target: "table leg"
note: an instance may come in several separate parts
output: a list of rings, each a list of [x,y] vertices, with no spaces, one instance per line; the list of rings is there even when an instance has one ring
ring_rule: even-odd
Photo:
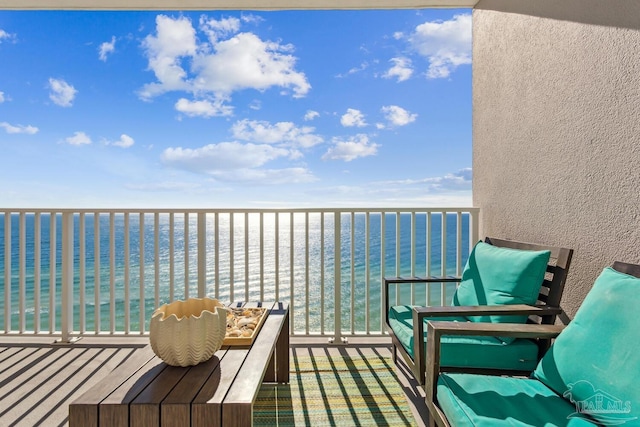
[[[271,354],[267,367],[264,377],[263,382],[276,382],[276,374],[275,353],[275,349]]]
[[[276,342],[275,356],[276,360],[276,378],[278,383],[290,383],[290,354],[289,323],[289,312],[287,309],[281,331]]]

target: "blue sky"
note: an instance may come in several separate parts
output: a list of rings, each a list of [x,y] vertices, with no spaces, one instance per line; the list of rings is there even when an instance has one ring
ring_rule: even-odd
[[[22,207],[304,207],[471,206],[471,14],[469,10],[431,9],[386,11],[172,12],[0,12],[0,207]]]

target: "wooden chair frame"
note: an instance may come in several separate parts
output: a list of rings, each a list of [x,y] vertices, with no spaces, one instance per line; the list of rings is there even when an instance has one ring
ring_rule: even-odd
[[[430,413],[429,420],[429,426],[449,427],[450,425],[445,415],[438,405],[437,396],[437,386],[440,373],[445,371],[440,365],[441,336],[459,335],[464,336],[501,336],[508,337],[551,340],[558,336],[566,325],[535,324],[482,323],[466,323],[442,321],[427,321],[427,333],[429,338],[427,342],[425,385],[425,401]],[[612,267],[616,270],[640,278],[640,265],[623,263],[616,260]],[[526,375],[531,374],[527,371]]]
[[[385,306],[385,318],[387,330],[391,337],[393,346],[392,357],[395,364],[397,360],[397,353],[401,355],[406,364],[410,367],[417,382],[422,385],[425,380],[426,361],[423,338],[424,334],[424,319],[452,316],[499,315],[529,316],[528,323],[550,325],[555,323],[557,316],[563,315],[560,303],[573,253],[572,249],[487,237],[484,242],[500,247],[527,250],[547,250],[552,251],[546,274],[537,301],[535,305],[469,306],[441,306],[413,307],[414,357],[412,358],[402,345],[389,324],[389,288],[391,284],[402,285],[420,283],[460,282],[462,278],[450,276],[442,277],[437,276],[427,277],[384,277],[383,295]],[[525,373],[520,371],[493,370],[478,368],[441,367],[446,371],[465,372],[469,373],[480,372],[492,372]],[[539,347],[539,355],[543,354],[550,345],[550,339],[541,338],[537,340]]]

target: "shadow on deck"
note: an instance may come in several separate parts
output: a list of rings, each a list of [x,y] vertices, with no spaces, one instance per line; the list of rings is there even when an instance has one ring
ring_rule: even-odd
[[[33,426],[37,425],[58,426],[68,425],[68,405],[85,392],[103,379],[107,374],[120,365],[126,363],[136,352],[147,346],[148,338],[85,338],[73,344],[52,344],[49,338],[5,337],[0,339],[0,425],[14,425]],[[413,379],[405,365],[393,366],[391,359],[391,346],[386,340],[373,343],[359,342],[344,346],[329,346],[295,338],[291,339],[292,377],[298,375],[298,382],[289,397],[296,425],[308,423],[309,419],[299,413],[308,408],[311,396],[296,394],[295,390],[303,390],[302,381],[312,381],[304,384],[304,390],[319,390],[323,387],[328,387],[326,380],[319,376],[302,374],[313,369],[323,369],[317,365],[303,366],[301,361],[317,361],[320,356],[329,361],[338,360],[346,365],[342,367],[353,374],[353,370],[359,370],[357,376],[367,376],[379,369],[394,369],[403,398],[393,396],[410,408],[414,419],[407,417],[407,425],[423,426],[427,424],[427,411],[424,401],[424,392]],[[267,387],[258,397],[268,400],[271,390]],[[259,426],[258,413],[254,411],[254,422]],[[260,416],[265,417],[265,404],[260,409]],[[315,399],[314,404],[323,406],[322,399]],[[337,370],[336,365],[331,361],[331,370]],[[377,374],[371,380],[380,383]],[[363,361],[360,365],[353,364],[353,360]],[[329,406],[329,400],[325,399],[325,406]],[[342,390],[347,394],[353,390]],[[339,424],[348,427],[344,422]]]

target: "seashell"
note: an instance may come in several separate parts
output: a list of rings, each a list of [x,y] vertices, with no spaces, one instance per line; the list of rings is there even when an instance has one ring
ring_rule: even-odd
[[[235,340],[237,338],[250,338],[254,335],[260,321],[266,310],[263,308],[248,308],[232,307],[228,308],[226,335],[227,338],[233,338],[229,341],[225,342],[225,344],[234,345],[233,342],[238,341],[238,345],[245,340]]]
[[[173,366],[192,366],[210,359],[215,352],[219,350],[225,337],[228,310],[217,299],[206,298],[191,298],[184,301],[179,300],[163,305],[153,312],[150,324],[150,342],[153,352],[166,363]]]
[[[246,317],[238,320],[237,325],[240,329],[241,328],[255,322],[252,318],[246,318]]]

